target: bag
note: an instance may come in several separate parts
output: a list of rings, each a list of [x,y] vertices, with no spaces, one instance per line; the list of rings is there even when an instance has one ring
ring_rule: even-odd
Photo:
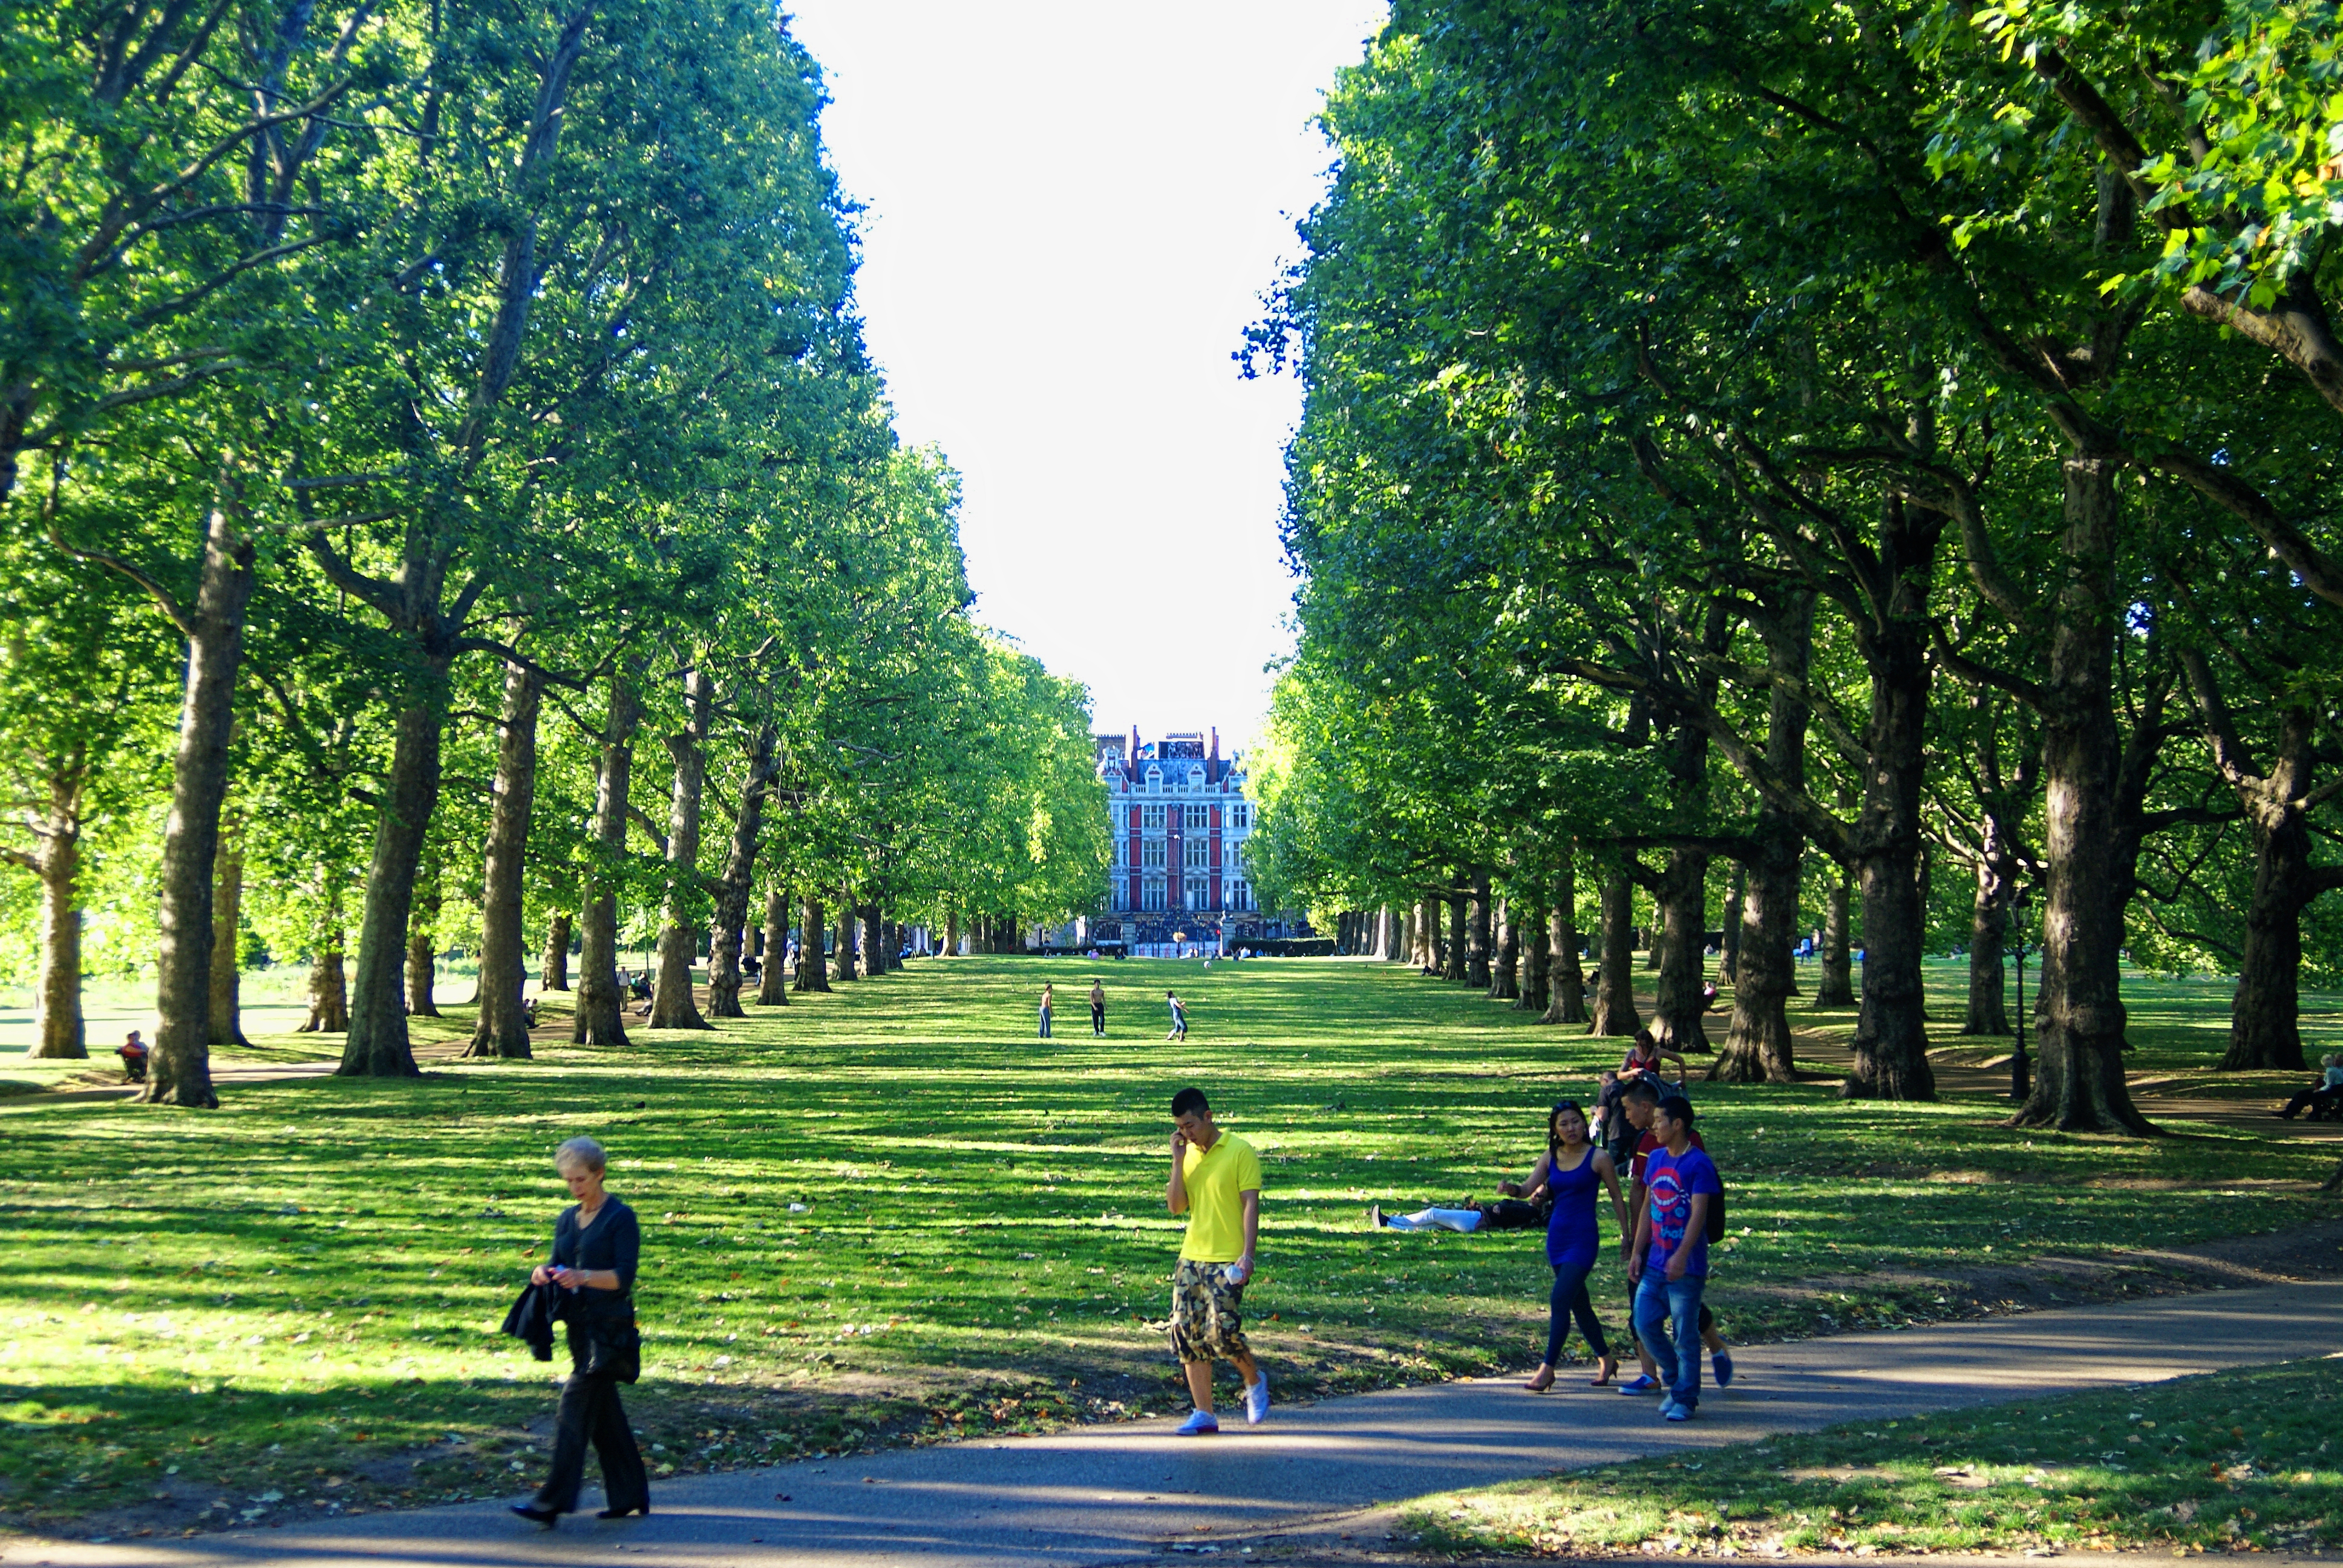
[[[639,1378],[641,1337],[630,1313],[625,1320],[590,1323],[588,1329],[589,1350],[585,1373],[589,1376],[608,1376],[621,1383],[634,1384]]]

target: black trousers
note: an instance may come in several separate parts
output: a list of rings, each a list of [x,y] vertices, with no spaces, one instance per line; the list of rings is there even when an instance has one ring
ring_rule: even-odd
[[[537,1508],[559,1513],[577,1512],[588,1444],[591,1443],[600,1464],[608,1507],[615,1511],[649,1508],[648,1478],[644,1463],[621,1403],[618,1382],[612,1377],[585,1373],[589,1346],[578,1325],[568,1324],[573,1372],[564,1383],[558,1410],[551,1475],[534,1498]]]

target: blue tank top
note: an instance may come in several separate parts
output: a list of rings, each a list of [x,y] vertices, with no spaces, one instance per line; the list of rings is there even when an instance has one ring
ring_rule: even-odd
[[[1593,1164],[1596,1152],[1591,1146],[1574,1170],[1565,1170],[1550,1161],[1548,1186],[1552,1201],[1546,1245],[1548,1261],[1553,1267],[1591,1268],[1600,1249],[1595,1200],[1602,1181]]]

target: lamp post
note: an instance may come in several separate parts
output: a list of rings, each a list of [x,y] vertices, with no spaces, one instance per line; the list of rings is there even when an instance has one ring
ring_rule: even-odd
[[[2027,890],[2021,890],[2015,897],[2012,907],[2012,929],[2016,936],[2014,949],[2016,966],[2016,1012],[2014,1023],[2014,1049],[2011,1060],[2011,1100],[2022,1103],[2030,1097],[2030,1066],[2026,1047],[2027,1024],[2025,1001],[2024,973],[2026,949],[2024,919],[2029,900]]]

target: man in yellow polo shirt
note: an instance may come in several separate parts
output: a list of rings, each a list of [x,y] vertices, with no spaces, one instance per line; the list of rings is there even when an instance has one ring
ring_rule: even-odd
[[[1218,1432],[1211,1384],[1214,1360],[1231,1360],[1244,1379],[1247,1421],[1256,1425],[1265,1419],[1269,1405],[1269,1382],[1252,1354],[1242,1328],[1241,1303],[1243,1286],[1252,1275],[1259,1224],[1261,1167],[1257,1153],[1243,1140],[1217,1129],[1204,1093],[1189,1086],[1172,1099],[1172,1165],[1166,1199],[1172,1213],[1190,1216],[1173,1281],[1171,1325],[1172,1348],[1182,1363],[1194,1405],[1193,1414],[1178,1430],[1182,1436]]]

